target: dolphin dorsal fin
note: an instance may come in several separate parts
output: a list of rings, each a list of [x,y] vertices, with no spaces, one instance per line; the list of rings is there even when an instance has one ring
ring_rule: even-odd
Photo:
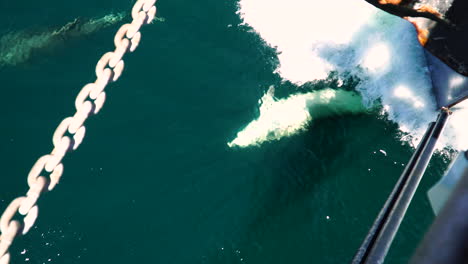
[[[274,98],[275,87],[272,85],[271,85],[268,90],[267,93],[267,94],[273,98]]]

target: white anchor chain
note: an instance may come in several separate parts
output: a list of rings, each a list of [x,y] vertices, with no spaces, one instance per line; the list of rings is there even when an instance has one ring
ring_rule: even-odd
[[[75,101],[76,112],[73,116],[65,118],[59,125],[55,131],[52,139],[54,148],[51,153],[40,157],[33,166],[27,177],[27,182],[30,189],[26,194],[13,200],[6,209],[0,219],[0,264],[8,264],[10,260],[9,248],[16,236],[26,234],[34,224],[38,214],[38,207],[36,203],[42,193],[52,190],[58,183],[63,172],[62,159],[67,153],[78,148],[84,137],[86,130],[84,124],[88,117],[99,112],[105,101],[106,95],[104,90],[108,83],[117,81],[124,68],[123,56],[128,51],[133,52],[137,47],[141,38],[140,28],[144,24],[149,24],[154,18],[156,14],[155,0],[138,0],[132,8],[132,23],[121,26],[114,38],[115,50],[104,54],[96,65],[96,81],[85,85],[79,93]],[[18,213],[24,216],[22,221],[13,219]]]

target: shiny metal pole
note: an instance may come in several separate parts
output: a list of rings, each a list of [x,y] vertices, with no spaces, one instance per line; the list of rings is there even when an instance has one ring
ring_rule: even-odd
[[[448,120],[450,112],[447,108],[442,108],[435,123],[431,123],[419,145],[406,167],[397,183],[373,224],[369,232],[352,261],[353,264],[370,263],[370,264],[383,263],[386,256],[406,212],[434,151],[436,143]]]

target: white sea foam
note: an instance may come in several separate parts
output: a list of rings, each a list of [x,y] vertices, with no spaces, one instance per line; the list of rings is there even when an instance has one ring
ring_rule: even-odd
[[[357,89],[362,95],[364,104],[368,106],[378,101],[383,105],[382,114],[398,124],[401,131],[410,134],[410,143],[417,144],[430,122],[435,120],[437,115],[435,100],[431,92],[431,82],[422,48],[417,41],[414,29],[408,22],[380,11],[362,0],[240,0],[239,5],[239,14],[246,24],[250,25],[268,44],[277,49],[280,63],[277,71],[283,78],[298,84],[326,78],[332,70],[338,72],[343,79],[353,75],[360,80]],[[468,127],[464,126],[464,122],[457,122],[468,110],[460,110],[455,113],[445,131],[439,147],[449,146],[457,149],[468,148],[468,139],[464,141],[468,131]]]

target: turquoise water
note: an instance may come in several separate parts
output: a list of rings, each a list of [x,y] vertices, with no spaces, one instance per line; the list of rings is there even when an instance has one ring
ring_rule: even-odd
[[[283,80],[274,72],[279,63],[275,50],[269,47],[247,26],[240,26],[236,1],[211,0],[200,2],[160,0],[157,5],[160,20],[142,30],[142,42],[136,52],[125,57],[126,69],[120,80],[107,89],[107,100],[101,112],[89,120],[84,143],[64,160],[65,171],[59,186],[41,199],[39,220],[29,234],[16,240],[11,250],[14,263],[347,263],[352,257],[413,151],[401,138],[397,126],[379,115],[378,108],[361,114],[336,116],[313,121],[303,132],[255,147],[229,149],[227,145],[246,124],[258,116],[258,101],[272,84],[276,87],[276,96],[283,97],[299,92],[338,87],[335,79],[298,86]],[[4,165],[0,194],[0,207],[2,211],[13,198],[26,192],[26,175],[37,158],[52,149],[52,133],[61,120],[74,112],[74,98],[83,85],[94,80],[94,66],[100,56],[112,48],[114,33],[128,18],[87,34],[74,34],[57,39],[41,39],[46,45],[31,48],[30,54],[19,62],[0,66],[0,77],[3,92],[1,105],[0,156]],[[25,40],[57,29],[79,17],[85,21],[131,9],[132,1],[98,1],[85,0],[77,2],[0,2],[0,35],[17,37],[15,52],[25,51]],[[405,263],[433,218],[425,193],[444,171],[448,160],[437,155],[433,160],[411,206],[386,263]],[[353,90],[355,82],[348,80],[343,88]]]

